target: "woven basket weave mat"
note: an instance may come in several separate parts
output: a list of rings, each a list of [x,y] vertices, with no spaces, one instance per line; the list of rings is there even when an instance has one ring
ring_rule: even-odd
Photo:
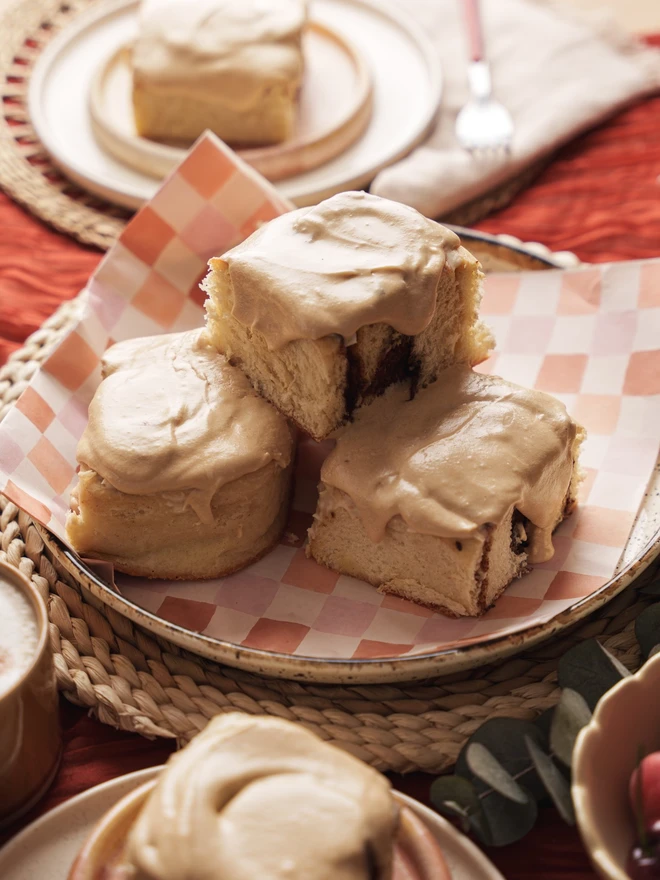
[[[0,557],[32,579],[48,603],[58,687],[71,702],[89,708],[102,722],[148,736],[176,737],[182,744],[196,734],[215,713],[234,710],[270,714],[299,722],[382,770],[439,772],[452,765],[465,741],[488,717],[503,716],[531,719],[556,703],[559,695],[556,679],[557,661],[572,644],[595,636],[629,668],[637,669],[641,660],[633,629],[635,617],[653,600],[638,594],[638,587],[660,573],[656,564],[636,583],[569,634],[501,663],[425,683],[406,685],[334,686],[272,680],[205,661],[141,630],[83,590],[48,553],[30,517],[0,495]],[[47,353],[76,315],[79,302],[67,303],[0,368],[0,419],[12,406]]]
[[[86,244],[95,245],[104,250],[111,245],[129,218],[130,213],[87,193],[62,175],[52,163],[39,141],[29,121],[27,109],[27,94],[30,72],[39,52],[55,34],[95,0],[0,0],[0,41],[0,185],[12,198],[48,224]],[[533,180],[546,164],[545,160],[517,174],[512,180],[441,218],[447,222],[467,226],[508,204],[516,194]]]

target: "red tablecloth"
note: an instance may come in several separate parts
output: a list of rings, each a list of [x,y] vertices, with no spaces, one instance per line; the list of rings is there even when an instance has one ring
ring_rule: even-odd
[[[634,107],[564,149],[535,184],[519,196],[512,205],[477,225],[488,232],[513,234],[526,241],[541,241],[555,250],[570,249],[585,261],[605,261],[660,256],[660,97]],[[0,194],[0,362],[49,316],[60,302],[77,294],[101,255],[51,231]],[[103,781],[165,760],[172,746],[162,741],[150,742],[135,735],[119,733],[87,717],[83,711],[63,703],[62,714],[66,745],[62,767],[51,791],[30,818],[73,795]],[[508,880],[536,877],[555,880],[594,878],[576,831],[564,825],[553,808],[542,808],[539,823],[522,843],[488,853]],[[393,780],[398,788],[425,801],[430,779],[420,773]]]

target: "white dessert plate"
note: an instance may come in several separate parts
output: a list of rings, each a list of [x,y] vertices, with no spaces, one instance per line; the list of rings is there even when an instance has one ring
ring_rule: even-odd
[[[41,877],[50,880],[66,880],[70,868],[81,846],[103,814],[123,797],[158,774],[162,768],[154,767],[119,777],[82,793],[49,812],[26,828],[0,850],[0,876],[5,880],[34,880]],[[481,851],[467,838],[441,817],[415,800],[401,794],[400,798],[423,820],[439,842],[450,870],[453,880],[503,880],[502,876]]]
[[[343,152],[363,133],[371,118],[373,92],[370,68],[344,37],[316,22],[310,22],[304,36],[305,75],[299,98],[296,129],[292,138],[281,144],[235,150],[241,157],[272,182],[318,167]],[[120,48],[100,65],[91,85],[89,104],[93,130],[98,142],[110,154],[129,167],[161,180],[182,161],[190,145],[161,143],[139,136],[136,131],[132,103],[132,75],[129,45]]]
[[[130,120],[128,71],[112,62],[135,35],[137,0],[114,0],[95,5],[53,40],[39,58],[32,75],[29,93],[29,111],[35,130],[54,162],[73,180],[95,194],[128,208],[137,208],[156,193],[160,180],[144,170],[145,144],[137,146],[130,136]],[[357,68],[354,98],[359,99],[353,109],[344,108],[330,128],[339,124],[330,140],[343,152],[318,166],[292,175],[276,183],[281,193],[298,205],[312,204],[337,192],[367,185],[379,170],[406,154],[425,137],[437,113],[441,90],[440,61],[422,30],[403,12],[375,0],[311,0],[310,17],[317,26],[316,33],[332,34],[370,71],[373,100],[364,102],[365,79]],[[318,129],[319,142],[306,153],[310,157],[319,156],[328,146],[328,137]],[[159,163],[158,175],[164,173],[168,148],[157,151]],[[327,83],[318,85],[320,101],[327,103]],[[93,103],[95,123],[90,112],[90,89],[96,96]],[[107,111],[108,95],[114,96],[115,107]],[[261,153],[261,161],[274,159]],[[371,105],[371,117],[364,115]]]

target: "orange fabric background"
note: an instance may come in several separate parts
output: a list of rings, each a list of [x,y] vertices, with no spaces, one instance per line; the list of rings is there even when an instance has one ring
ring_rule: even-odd
[[[518,196],[510,206],[477,225],[491,233],[509,233],[527,241],[539,240],[555,250],[570,249],[585,261],[604,261],[660,256],[660,97],[637,105],[565,148],[532,186]],[[102,255],[48,229],[0,193],[0,363],[65,300],[72,297],[80,290]],[[164,761],[173,746],[163,741],[152,743],[134,735],[114,731],[87,717],[84,711],[63,702],[61,714],[66,738],[63,765],[50,793],[27,820],[71,796],[107,779]],[[542,808],[538,826],[520,843],[489,854],[508,880],[525,880],[531,876],[547,880],[595,878],[576,831],[564,825],[553,808]],[[422,800],[427,798],[429,778],[420,773],[393,781],[397,787]],[[660,46],[660,37],[652,41]]]

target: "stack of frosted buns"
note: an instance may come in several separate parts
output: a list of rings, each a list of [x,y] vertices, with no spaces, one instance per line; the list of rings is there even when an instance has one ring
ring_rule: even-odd
[[[580,476],[577,457],[584,433],[555,398],[471,369],[487,358],[495,342],[478,316],[482,281],[481,267],[452,232],[406,206],[360,192],[348,192],[272,220],[223,256],[212,259],[202,287],[207,294],[205,330],[120,343],[106,352],[101,383],[90,406],[89,422],[78,448],[80,474],[67,523],[68,538],[79,553],[109,560],[121,571],[146,577],[191,579],[223,576],[251,563],[277,543],[286,524],[297,438],[303,431],[316,441],[332,438],[336,443],[322,466],[318,500],[306,552],[324,566],[371,583],[376,588],[453,616],[477,616],[489,608],[512,580],[553,555],[552,532],[574,507]]]

